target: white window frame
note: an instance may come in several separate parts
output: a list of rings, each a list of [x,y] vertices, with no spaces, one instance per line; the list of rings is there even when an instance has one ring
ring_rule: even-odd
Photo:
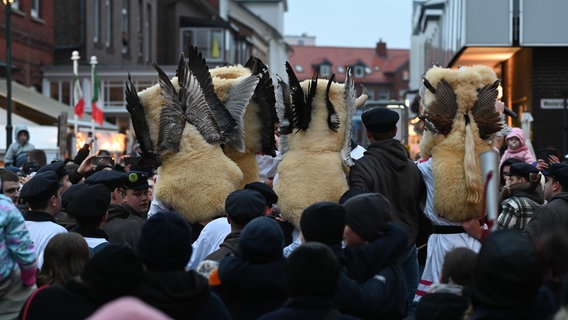
[[[30,13],[31,17],[38,19],[41,19],[41,14],[40,16],[41,10],[40,12],[41,7],[40,0],[32,0],[31,3],[31,8]]]
[[[353,67],[353,74],[355,78],[363,78],[365,75],[365,68],[366,67],[357,65]]]
[[[320,76],[325,77],[330,77],[331,75],[331,65],[327,64],[320,64],[319,68],[319,72]]]

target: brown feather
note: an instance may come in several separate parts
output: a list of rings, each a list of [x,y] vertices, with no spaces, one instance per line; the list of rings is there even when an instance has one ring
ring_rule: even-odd
[[[495,107],[495,103],[498,94],[497,89],[500,81],[496,80],[493,84],[484,86],[478,93],[478,97],[472,109],[472,113],[479,130],[479,135],[481,139],[488,139],[493,134],[499,132],[502,128],[502,122],[499,113]]]
[[[448,135],[452,129],[452,124],[456,114],[457,106],[456,96],[452,88],[445,80],[441,80],[436,90],[435,97],[435,101],[430,104],[424,114],[425,119],[433,125],[436,132],[444,135]]]

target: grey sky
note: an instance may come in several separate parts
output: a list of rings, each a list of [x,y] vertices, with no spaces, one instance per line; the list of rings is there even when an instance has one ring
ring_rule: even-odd
[[[300,35],[304,33],[311,36],[316,36],[316,45],[321,46],[366,47],[373,47],[381,39],[387,43],[387,48],[397,48],[406,49],[410,48],[412,0],[287,0],[288,10],[284,16],[284,35]]]

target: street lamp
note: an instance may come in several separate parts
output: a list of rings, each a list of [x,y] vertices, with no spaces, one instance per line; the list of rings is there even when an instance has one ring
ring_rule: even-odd
[[[12,91],[11,80],[12,72],[11,41],[11,7],[13,0],[3,0],[6,10],[6,74],[6,87],[7,91],[6,102],[7,121],[6,128],[6,152],[12,141]]]

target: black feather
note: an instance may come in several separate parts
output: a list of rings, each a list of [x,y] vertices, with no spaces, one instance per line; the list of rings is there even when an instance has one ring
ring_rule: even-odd
[[[278,93],[281,98],[281,105],[278,105],[277,108],[281,108],[279,112],[280,121],[279,132],[282,135],[292,134],[292,126],[291,121],[292,117],[291,100],[290,90],[288,85],[278,76],[278,84],[279,88]]]
[[[213,113],[222,132],[222,134],[227,136],[236,134],[237,130],[237,125],[235,119],[233,118],[215,93],[213,84],[210,72],[205,60],[202,55],[196,47],[190,45],[188,59],[188,66],[199,83],[203,91],[204,96]]]
[[[292,113],[291,124],[291,128],[294,129],[295,128],[300,129],[302,124],[306,121],[302,120],[305,116],[308,107],[306,103],[305,95],[295,74],[292,68],[288,62],[286,62],[286,69],[289,80],[289,86],[291,97],[291,109]]]
[[[126,103],[127,101],[126,108],[131,117],[134,130],[141,149],[142,165],[156,167],[162,164],[154,149],[154,145],[150,137],[150,133],[147,121],[145,115],[145,111],[139,99],[136,88],[132,82],[130,74],[129,73],[125,91]]]
[[[268,155],[275,156],[276,143],[274,135],[274,127],[277,120],[275,105],[276,101],[272,80],[267,67],[259,58],[251,57],[245,65],[245,67],[249,68],[253,74],[262,76],[255,90],[251,100],[258,106],[257,116],[261,124],[260,134],[261,144],[261,148],[260,152]]]
[[[333,74],[328,82],[326,89],[326,105],[328,113],[328,119],[327,117],[328,126],[332,131],[336,132],[339,127],[340,122],[339,117],[329,97],[329,93],[331,86],[332,83],[335,82],[335,74]]]
[[[424,76],[423,78],[423,85],[430,91],[434,94],[436,93],[436,90],[431,84]]]
[[[305,104],[306,108],[304,110],[303,115],[301,115],[301,120],[299,125],[299,129],[304,131],[308,128],[311,121],[312,103],[316,93],[317,88],[317,84],[319,73],[316,71],[313,76],[311,81],[308,86],[308,93],[305,99]]]

